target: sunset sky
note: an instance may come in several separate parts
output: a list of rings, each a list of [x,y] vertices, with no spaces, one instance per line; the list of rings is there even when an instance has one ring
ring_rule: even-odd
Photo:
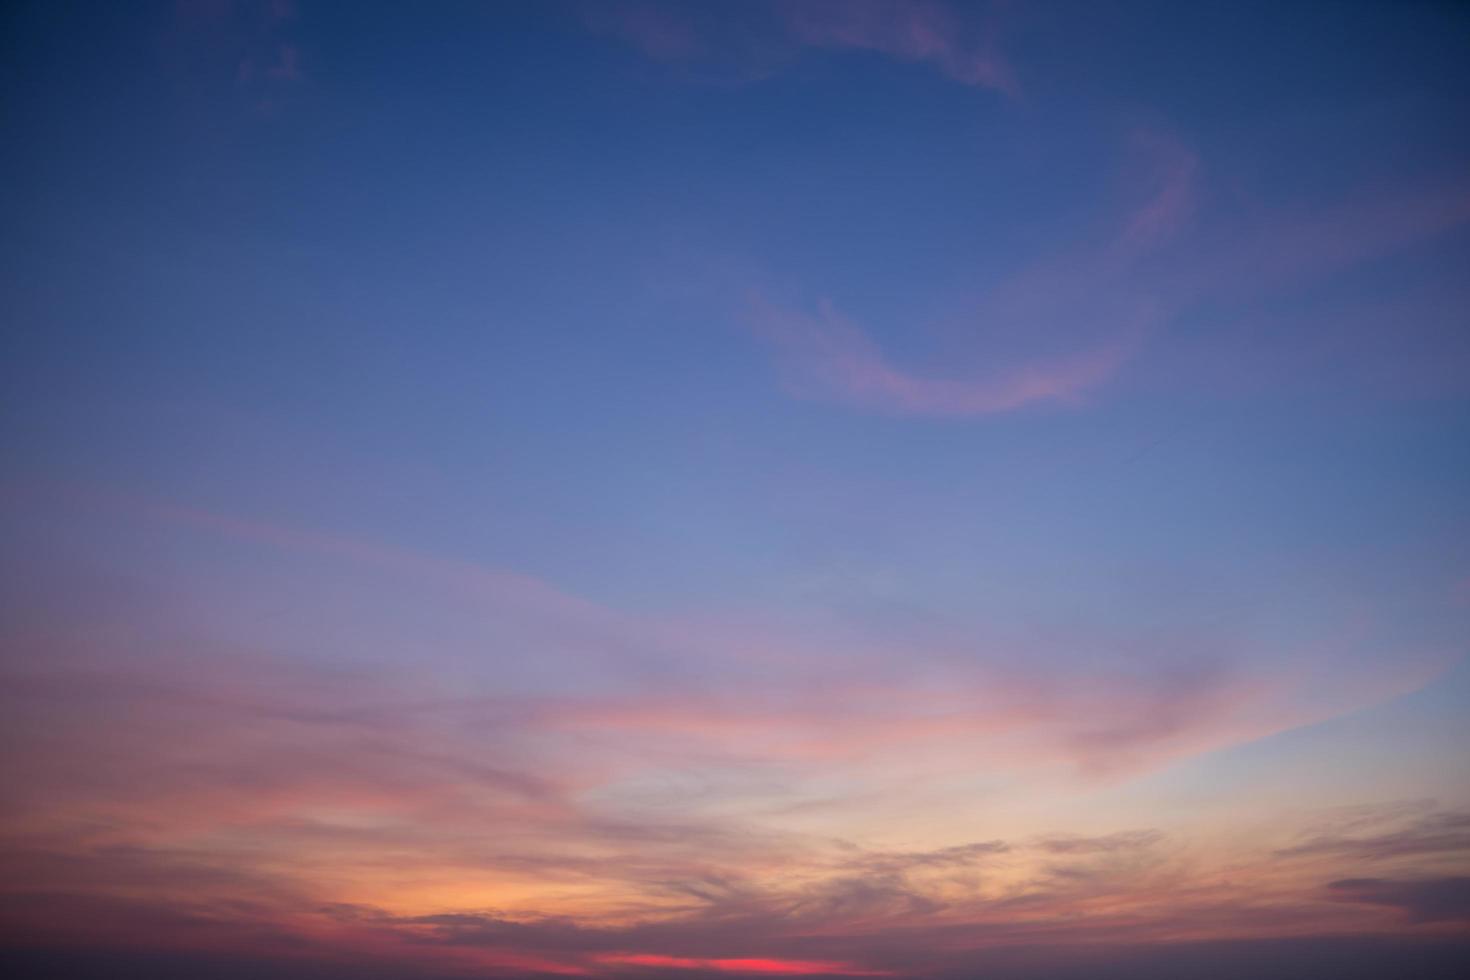
[[[0,961],[9,976],[123,980],[882,977],[922,980],[1230,980],[1451,978],[1470,965],[1470,7],[1435,3],[951,3],[894,0],[477,2],[34,0],[0,11],[0,648]]]

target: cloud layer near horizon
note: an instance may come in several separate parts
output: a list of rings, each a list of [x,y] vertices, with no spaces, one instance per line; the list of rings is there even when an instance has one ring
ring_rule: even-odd
[[[937,975],[992,950],[1037,943],[1146,942],[1312,935],[1325,930],[1395,931],[1403,920],[1452,924],[1430,870],[1467,852],[1463,814],[1420,807],[1357,813],[1220,854],[1152,828],[970,840],[918,848],[852,819],[954,805],[953,789],[982,772],[1002,795],[1118,778],[1322,718],[1417,686],[1436,668],[1433,659],[1331,679],[1302,657],[1217,655],[1196,665],[1178,648],[1079,675],[1075,660],[1044,648],[906,651],[896,673],[893,653],[751,626],[625,616],[522,576],[432,560],[366,542],[91,493],[74,498],[81,507],[132,514],[150,540],[222,547],[261,562],[254,590],[309,557],[319,586],[338,576],[369,594],[432,602],[445,622],[474,611],[457,646],[490,648],[514,636],[548,668],[526,675],[434,650],[392,654],[378,667],[266,657],[156,618],[174,599],[103,615],[74,598],[51,595],[37,605],[66,608],[71,628],[21,626],[5,646],[27,653],[6,670],[6,868],[14,922],[51,941],[131,944],[168,933],[172,947],[328,958],[349,947],[407,963],[424,956],[438,968],[510,975],[680,969],[794,975]],[[621,690],[592,694],[562,680],[599,672],[640,679]],[[1343,867],[1375,869],[1374,878],[1342,878]],[[946,835],[974,821],[958,812]],[[914,944],[933,951],[916,966]]]

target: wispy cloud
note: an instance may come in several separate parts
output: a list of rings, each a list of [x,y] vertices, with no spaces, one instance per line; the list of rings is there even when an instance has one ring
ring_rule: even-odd
[[[246,99],[254,111],[269,114],[277,110],[292,90],[309,80],[298,30],[299,14],[294,0],[175,0],[174,49],[189,73],[206,82],[205,89],[215,88],[207,81],[228,75],[238,97]]]
[[[1160,297],[1128,278],[1133,265],[1170,240],[1188,219],[1197,164],[1195,156],[1171,140],[1139,136],[1147,158],[1148,196],[1120,221],[1112,237],[1080,251],[1071,251],[1031,266],[993,290],[967,316],[980,335],[1047,348],[1035,353],[1017,353],[1000,342],[969,354],[976,364],[951,364],[927,374],[898,365],[870,334],[826,299],[811,313],[778,307],[758,298],[749,317],[753,330],[775,348],[788,391],[800,397],[830,400],[893,414],[950,417],[988,416],[1040,404],[1077,404],[1110,380],[1134,354],[1164,312]]]
[[[1019,86],[1010,67],[997,48],[993,10],[983,23],[965,23],[949,5],[931,0],[798,0],[781,7],[795,36],[812,46],[870,50],[904,60],[931,64],[949,78],[963,84],[988,88],[1014,96],[1019,94]],[[975,7],[964,8],[973,14]]]
[[[1019,81],[1000,49],[998,8],[992,6],[952,5],[936,0],[813,0],[743,4],[736,8],[707,7],[656,0],[628,0],[624,2],[587,4],[583,19],[590,29],[620,38],[655,60],[695,64],[707,62],[738,66],[747,72],[763,76],[808,48],[865,52],[932,67],[948,80],[1014,97],[1021,95]]]
[[[1421,879],[1397,880],[1374,878],[1343,879],[1331,882],[1328,887],[1335,898],[1345,901],[1388,906],[1402,909],[1413,919],[1420,922],[1454,921],[1459,920],[1470,922],[1470,876],[1447,876]]]
[[[1159,345],[1148,374],[1155,384],[1180,384],[1233,393],[1264,389],[1333,390],[1415,397],[1457,395],[1470,388],[1470,348],[1457,315],[1467,302],[1464,284],[1417,277],[1402,285],[1365,279],[1366,286],[1348,295],[1322,287],[1464,229],[1470,222],[1470,190],[1461,182],[1428,181],[1394,188],[1366,187],[1351,199],[1310,210],[1253,209],[1219,220],[1220,228],[1208,243],[1195,243],[1163,273],[1173,309],[1183,312],[1207,307],[1215,311],[1211,325]]]
[[[1150,190],[1147,197],[1119,221],[1112,237],[1034,264],[993,288],[967,315],[977,341],[959,355],[932,356],[933,367],[899,362],[870,330],[827,298],[806,309],[757,297],[747,320],[775,352],[785,389],[794,396],[898,415],[964,418],[1008,413],[1032,406],[1086,404],[1136,361],[1143,384],[1245,387],[1341,384],[1417,395],[1462,392],[1470,385],[1470,345],[1463,343],[1454,312],[1464,305],[1463,288],[1437,285],[1326,306],[1319,302],[1285,315],[1278,304],[1322,283],[1465,227],[1470,221],[1470,193],[1458,182],[1365,193],[1360,199],[1303,213],[1256,212],[1212,217],[1208,236],[1193,228],[1201,207],[1201,166],[1196,156],[1173,140],[1142,132],[1133,138],[1135,164],[1126,176]],[[1205,308],[1224,329],[1198,328],[1174,337],[1172,325]],[[909,344],[928,333],[920,323],[889,326]]]
[[[1100,347],[1067,355],[1057,360],[1000,370],[978,378],[925,377],[896,366],[863,329],[837,310],[830,301],[821,301],[813,314],[774,308],[757,298],[751,318],[754,329],[774,346],[781,360],[787,390],[798,397],[836,400],[860,407],[901,414],[958,417],[1003,413],[1036,403],[1054,402],[1075,403],[1108,379],[1126,361],[1149,318],[1141,311],[1133,328]]]
[[[1403,857],[1458,853],[1470,856],[1470,812],[1433,812],[1407,825],[1377,833],[1353,833],[1353,826],[1317,833],[1277,852],[1283,856],[1294,857],[1317,855],[1348,857],[1364,860],[1379,860]]]
[[[1052,837],[1041,840],[1037,845],[1046,851],[1057,854],[1084,854],[1109,853],[1147,848],[1161,841],[1164,836],[1157,830],[1121,831],[1110,835],[1087,837]]]
[[[961,740],[967,759],[985,758],[994,765],[1064,764],[1090,774],[1124,773],[1318,719],[1415,687],[1444,665],[1435,657],[1404,651],[1392,669],[1335,667],[1336,678],[1322,677],[1310,652],[1298,651],[1285,663],[1279,653],[1222,648],[1220,638],[1204,633],[1173,641],[1213,653],[1186,658],[1171,644],[1155,659],[1143,657],[1140,637],[1103,631],[1017,648],[1016,641],[975,632],[960,656],[931,637],[873,639],[839,630],[826,634],[797,633],[773,624],[752,628],[700,613],[679,617],[638,616],[572,594],[551,583],[510,570],[439,558],[373,542],[113,493],[88,492],[77,501],[149,519],[160,534],[209,535],[254,551],[283,572],[304,556],[322,560],[366,589],[432,602],[454,618],[470,609],[468,647],[495,637],[536,648],[540,659],[565,668],[521,677],[500,669],[488,676],[464,675],[459,660],[424,651],[425,662],[456,666],[463,681],[455,691],[440,690],[426,679],[407,684],[397,696],[343,687],[344,698],[316,696],[347,679],[329,672],[279,684],[295,693],[285,698],[251,682],[254,659],[224,658],[220,669],[184,686],[169,677],[173,660],[157,653],[120,674],[94,653],[55,661],[53,673],[33,668],[15,678],[38,696],[67,692],[74,700],[110,691],[114,700],[187,703],[266,713],[261,720],[334,726],[415,724],[431,715],[465,721],[486,733],[511,727],[578,742],[589,737],[628,764],[643,755],[655,766],[671,751],[697,758],[778,764],[881,766],[892,756],[912,769],[911,747],[922,746],[936,767],[958,764],[942,747]],[[1126,665],[1084,667],[1062,653],[1077,643],[1135,651]],[[601,667],[625,680],[609,689],[545,681],[548,676],[585,674]],[[131,627],[145,632],[159,627],[143,615]],[[1315,693],[1307,702],[1295,696],[1305,684]],[[701,665],[696,674],[680,668],[692,658]],[[833,680],[832,665],[842,664],[842,680]]]
[[[585,23],[592,29],[618,37],[631,44],[650,57],[661,60],[677,60],[692,59],[708,51],[694,22],[677,6],[645,0],[629,0],[629,2],[585,4],[583,10]]]

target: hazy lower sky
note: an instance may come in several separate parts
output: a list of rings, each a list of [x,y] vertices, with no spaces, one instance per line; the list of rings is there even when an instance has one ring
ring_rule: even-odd
[[[48,0],[5,5],[0,57],[0,501],[0,942],[19,977],[375,978],[878,976],[933,980],[1450,977],[1470,965],[1470,10],[1432,3],[945,3],[927,0],[448,2]]]

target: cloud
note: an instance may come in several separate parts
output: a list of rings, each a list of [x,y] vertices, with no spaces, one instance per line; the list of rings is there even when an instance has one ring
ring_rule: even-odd
[[[1164,839],[1161,831],[1148,830],[1125,831],[1107,835],[1088,837],[1063,836],[1045,838],[1036,843],[1042,850],[1055,854],[1102,854],[1141,849],[1150,847]]]
[[[1431,922],[1464,920],[1470,923],[1470,876],[1447,876],[1434,878],[1399,880],[1376,878],[1343,879],[1330,882],[1328,887],[1335,898],[1344,901],[1389,906],[1402,909],[1416,922]]]
[[[1209,315],[1192,320],[1189,330],[1161,337],[1137,375],[1164,387],[1187,386],[1193,393],[1206,386],[1231,395],[1261,389],[1288,389],[1299,392],[1343,391],[1418,398],[1462,394],[1470,385],[1470,350],[1458,314],[1467,301],[1467,289],[1455,278],[1423,274],[1433,266],[1415,262],[1412,275],[1382,264],[1387,260],[1463,230],[1470,221],[1470,187],[1462,180],[1418,176],[1393,187],[1365,186],[1340,200],[1308,208],[1250,207],[1210,215],[1210,234],[1182,238],[1179,251],[1152,270],[1172,321],[1202,310]],[[1348,292],[1328,287],[1350,272],[1373,268],[1378,263],[1389,275],[1364,277]]]
[[[1226,876],[1191,867],[1176,854],[1163,863],[1096,863],[1085,876],[1064,876],[1027,864],[1024,852],[995,841],[917,852],[851,854],[804,845],[779,867],[690,875],[679,894],[694,901],[663,907],[646,891],[641,901],[559,915],[473,909],[415,914],[327,899],[320,871],[259,847],[270,841],[256,833],[251,850],[216,835],[211,846],[185,858],[178,845],[94,850],[91,867],[66,860],[64,851],[31,850],[21,865],[6,863],[0,918],[10,935],[26,934],[34,941],[124,949],[211,952],[279,961],[273,975],[359,963],[389,975],[397,968],[418,976],[654,975],[665,970],[802,975],[943,977],[953,975],[1064,976],[1071,962],[1122,963],[1183,937],[1298,936],[1382,927],[1352,911],[1377,907],[1403,909],[1425,923],[1464,915],[1464,879],[1342,879],[1328,887],[1333,903],[1306,902],[1311,885],[1282,878],[1282,859],[1232,852]],[[427,871],[403,840],[390,835],[365,838],[357,845]],[[1098,847],[1067,852],[1097,861],[1149,837],[1145,831],[1093,838]],[[353,882],[357,867],[342,848],[353,841],[337,833],[313,844],[336,849],[333,865],[342,884]],[[598,872],[637,889],[636,867],[614,858]],[[1002,862],[984,879],[952,874],[976,861]],[[472,851],[455,856],[461,877],[475,871]],[[582,845],[568,837],[561,852],[571,864]],[[705,862],[732,861],[732,855],[707,850]]]
[[[773,351],[782,386],[792,396],[891,415],[956,419],[1008,414],[1029,408],[1084,405],[1125,374],[1153,385],[1261,387],[1363,386],[1413,396],[1463,393],[1470,384],[1470,349],[1456,313],[1465,307],[1465,288],[1439,278],[1342,297],[1315,287],[1470,225],[1470,190],[1462,180],[1417,178],[1391,188],[1371,187],[1340,201],[1309,208],[1212,208],[1201,160],[1187,146],[1156,131],[1132,132],[1121,182],[1135,188],[1141,200],[1117,219],[1111,235],[1034,262],[994,287],[949,328],[970,341],[933,347],[938,331],[914,322],[864,323],[831,297],[811,303],[777,302],[760,293],[748,301],[747,324]],[[1189,317],[1189,331],[1171,329]]]
[[[747,631],[701,618],[674,620],[624,614],[510,571],[438,559],[351,538],[103,494],[101,505],[148,518],[169,534],[214,536],[250,551],[270,582],[288,581],[290,565],[310,556],[318,582],[343,574],[366,594],[427,603],[441,621],[462,621],[470,660],[416,647],[414,670],[341,666],[257,655],[191,638],[189,656],[156,653],[118,658],[85,636],[49,639],[47,659],[13,660],[7,675],[17,750],[12,757],[32,786],[32,801],[70,798],[87,779],[121,803],[188,794],[193,805],[178,812],[208,820],[235,807],[252,819],[307,813],[306,825],[352,822],[361,808],[405,821],[421,806],[489,823],[535,819],[551,834],[564,830],[608,842],[651,841],[665,826],[644,817],[649,807],[668,808],[670,834],[694,841],[694,825],[749,807],[769,813],[821,804],[804,787],[835,779],[847,788],[833,799],[863,797],[900,778],[917,790],[979,767],[994,773],[1074,772],[1090,778],[1120,779],[1189,756],[1314,721],[1397,692],[1422,677],[1338,669],[1329,679],[1249,665],[1280,659],[1238,649],[1182,658],[1172,646],[1125,669],[1080,671],[1070,648],[1139,650],[1139,637],[1098,633],[1062,639],[1055,650],[974,632],[961,653],[896,636],[880,641],[847,632],[803,636],[776,628]],[[164,629],[169,613],[139,602],[108,630],[132,647],[167,651],[181,643]],[[370,604],[353,608],[364,636],[386,637]],[[541,850],[507,848],[497,861],[532,868]],[[535,649],[538,672],[522,676],[507,649]],[[891,869],[909,858],[897,851],[867,858]],[[29,755],[46,705],[50,736]],[[104,724],[113,726],[103,755],[89,753]],[[1204,634],[1178,643],[1204,651],[1220,642]],[[583,683],[594,672],[617,680],[608,687]]]
[[[631,2],[609,3],[590,3],[583,7],[584,20],[589,28],[618,37],[631,44],[650,57],[660,60],[681,60],[694,58],[707,52],[707,47],[694,24],[677,7],[655,2]]]
[[[904,367],[887,355],[871,334],[825,299],[811,312],[779,307],[756,298],[748,319],[752,330],[773,347],[787,391],[798,397],[836,402],[889,414],[957,418],[1002,414],[1042,404],[1077,405],[1111,380],[1134,355],[1165,312],[1159,297],[1130,279],[1132,268],[1173,238],[1188,219],[1197,164],[1194,155],[1172,140],[1140,133],[1134,139],[1148,193],[1104,241],[1038,262],[990,291],[967,316],[975,341],[964,357],[949,356],[943,369],[925,372]]]
[[[991,840],[963,844],[925,851],[887,852],[872,852],[852,859],[852,865],[863,872],[888,874],[919,869],[940,868],[969,865],[978,860],[988,856],[1006,853],[1011,848],[1005,841]]]
[[[934,0],[790,0],[768,3],[748,3],[728,8],[672,3],[665,0],[630,0],[616,3],[594,3],[584,6],[584,23],[592,30],[618,37],[656,61],[733,67],[747,75],[763,76],[809,49],[862,51],[929,66],[951,81],[1019,98],[1021,86],[999,47],[996,8],[968,5],[954,6]]]
[[[1114,263],[1125,264],[1168,242],[1183,231],[1197,204],[1200,163],[1196,154],[1179,142],[1156,131],[1138,130],[1131,134],[1131,150],[1129,176],[1149,189],[1141,205],[1132,210],[1108,248],[1108,258]]]
[[[1387,832],[1372,834],[1355,834],[1340,832],[1317,833],[1291,846],[1281,849],[1276,853],[1285,857],[1299,857],[1321,855],[1369,860],[1376,860],[1462,852],[1470,852],[1470,813],[1452,811],[1431,813],[1415,820],[1407,826]]]
[[[978,27],[963,23],[952,7],[932,0],[797,0],[781,7],[795,36],[807,45],[875,51],[901,60],[928,63],[954,81],[1017,96],[1020,90],[1011,68],[997,49],[993,22]]]
[[[1246,290],[1248,296],[1296,288],[1400,251],[1470,223],[1470,186],[1462,180],[1421,181],[1392,188],[1369,188],[1344,200],[1314,209],[1270,210],[1241,216],[1231,234],[1213,250],[1203,253],[1196,264],[1197,288],[1207,291]]]
[[[297,27],[298,13],[294,0],[176,0],[174,23],[174,49],[184,69],[207,89],[216,89],[207,81],[223,81],[226,76],[237,97],[242,98],[256,111],[267,114],[276,111],[295,89],[309,80]]]
[[[789,392],[802,397],[835,400],[900,415],[959,417],[1003,413],[1041,402],[1073,403],[1108,379],[1128,357],[1136,341],[1132,330],[1116,341],[1054,360],[996,372],[980,378],[923,377],[894,365],[869,336],[828,301],[822,301],[814,314],[777,309],[757,302],[751,321],[759,334],[771,342],[781,359]]]

